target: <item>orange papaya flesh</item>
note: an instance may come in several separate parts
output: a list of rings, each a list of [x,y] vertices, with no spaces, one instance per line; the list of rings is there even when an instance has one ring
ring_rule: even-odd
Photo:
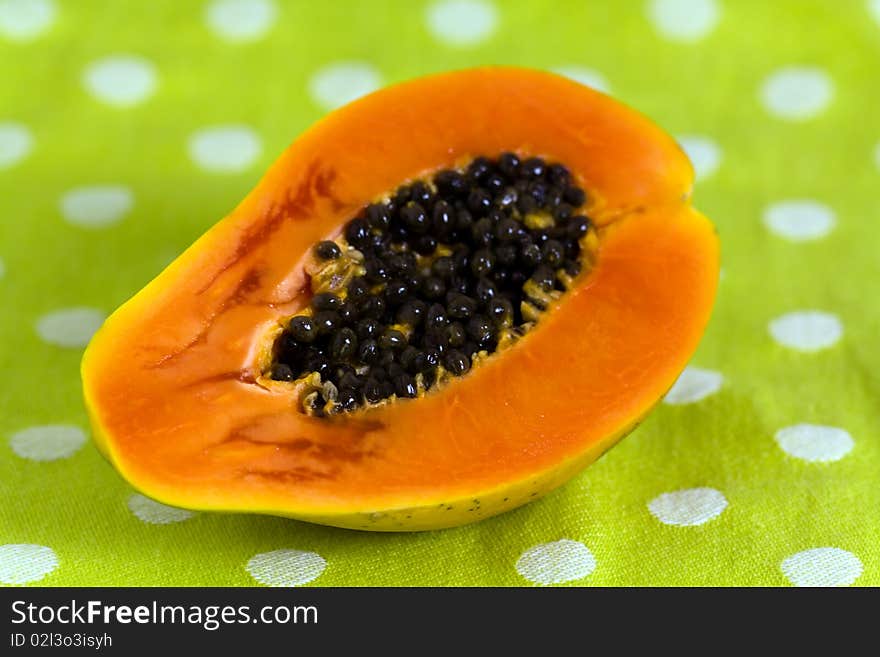
[[[355,529],[418,530],[458,525],[511,509],[549,492],[591,462],[637,424],[670,387],[694,351],[711,313],[718,273],[718,242],[711,223],[689,205],[693,169],[674,141],[644,117],[601,94],[553,74],[514,68],[482,68],[423,78],[380,91],[332,113],[294,141],[243,202],[107,320],[86,351],[82,367],[85,397],[98,447],[132,486],[165,503],[193,509],[267,513]],[[587,194],[586,212],[598,229],[593,264],[526,336],[449,384],[417,399],[326,418],[305,415],[287,386],[268,383],[264,374],[279,327],[309,305],[307,265],[315,243],[338,236],[342,226],[366,205],[401,185],[482,154],[493,157],[507,150],[564,163]],[[121,355],[127,364],[124,376],[118,370]]]

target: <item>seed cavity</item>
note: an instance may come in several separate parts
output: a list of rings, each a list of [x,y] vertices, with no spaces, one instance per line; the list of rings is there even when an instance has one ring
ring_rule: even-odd
[[[322,417],[421,396],[470,371],[494,353],[509,346],[525,335],[574,283],[575,279],[592,265],[597,243],[595,230],[582,208],[588,198],[564,165],[505,152],[496,159],[477,157],[460,169],[440,170],[431,179],[413,181],[366,207],[344,226],[339,238],[316,243],[307,270],[312,296],[309,306],[287,321],[275,340],[272,361],[264,375],[276,381],[293,383],[302,412]]]

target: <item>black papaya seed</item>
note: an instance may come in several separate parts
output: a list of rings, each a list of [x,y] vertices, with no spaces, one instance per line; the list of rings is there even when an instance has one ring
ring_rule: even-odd
[[[507,150],[495,158],[477,156],[460,169],[445,169],[389,190],[385,200],[369,203],[343,226],[338,240],[321,240],[312,247],[320,276],[311,282],[316,287],[308,308],[289,320],[277,338],[267,376],[279,381],[293,381],[317,372],[324,387],[304,398],[303,410],[317,417],[351,411],[389,399],[413,399],[445,382],[439,367],[455,377],[468,372],[478,352],[494,353],[505,335],[515,339],[531,328],[521,311],[523,300],[545,309],[549,305],[528,284],[532,283],[547,292],[565,292],[570,277],[578,275],[584,266],[582,238],[592,229],[584,210],[588,197],[565,164]]]

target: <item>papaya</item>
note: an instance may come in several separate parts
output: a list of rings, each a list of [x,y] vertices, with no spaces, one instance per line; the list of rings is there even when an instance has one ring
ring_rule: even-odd
[[[719,245],[711,222],[691,206],[693,168],[676,142],[641,114],[596,91],[551,73],[511,67],[486,67],[424,77],[381,90],[327,115],[293,142],[240,204],[111,316],[92,339],[81,362],[84,394],[97,447],[132,486],[160,502],[192,509],[271,514],[359,530],[402,531],[450,527],[492,516],[537,499],[571,478],[635,427],[670,388],[696,348],[710,316],[718,277]]]

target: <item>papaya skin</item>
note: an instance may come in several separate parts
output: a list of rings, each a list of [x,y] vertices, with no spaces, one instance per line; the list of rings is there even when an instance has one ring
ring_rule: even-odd
[[[332,113],[294,141],[243,202],[107,320],[88,346],[82,365],[85,398],[96,445],[127,481],[146,495],[175,506],[204,510],[264,513],[354,529],[404,531],[456,526],[510,510],[548,493],[588,465],[632,429],[670,388],[697,346],[710,315],[718,276],[718,241],[711,223],[691,206],[692,166],[674,141],[641,115],[590,89],[551,74],[517,68],[482,68],[423,78],[380,91]],[[495,155],[508,149],[565,163],[589,196],[587,212],[599,229],[596,263],[526,337],[446,387],[414,402],[401,402],[333,419],[307,417],[297,410],[297,401],[283,385],[267,385],[262,376],[267,347],[279,325],[306,305],[304,265],[311,245],[334,235],[364,205],[406,182],[478,155]],[[119,353],[128,365],[123,381],[115,372]],[[439,98],[458,111],[438,114]]]

